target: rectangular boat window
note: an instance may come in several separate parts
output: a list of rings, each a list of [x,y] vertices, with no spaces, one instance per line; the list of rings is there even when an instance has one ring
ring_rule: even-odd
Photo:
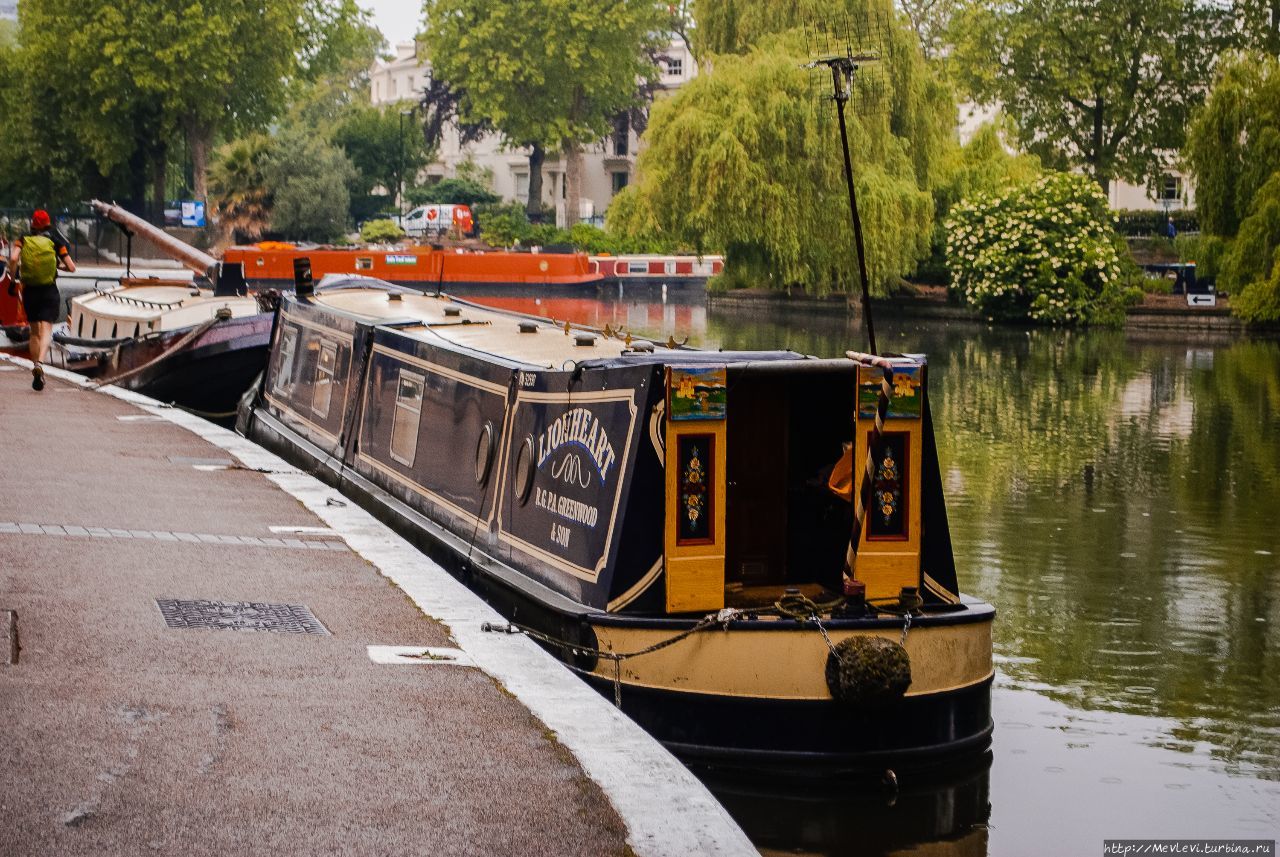
[[[372,270],[373,266],[373,258],[371,257],[356,257],[356,270]]]
[[[337,354],[337,345],[325,342],[321,346],[316,371],[315,384],[313,392],[312,405],[312,412],[322,418],[327,418],[331,402]]]
[[[279,394],[286,394],[292,387],[295,357],[299,328],[289,325],[282,330],[279,364],[272,383],[272,391]]]
[[[390,454],[393,459],[407,466],[412,466],[415,458],[424,387],[424,375],[408,372],[401,369],[399,376],[390,445]]]

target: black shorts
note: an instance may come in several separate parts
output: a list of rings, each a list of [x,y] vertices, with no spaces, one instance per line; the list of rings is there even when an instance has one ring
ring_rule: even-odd
[[[60,313],[60,296],[56,285],[42,286],[24,286],[22,291],[24,311],[29,322],[41,322],[56,323]]]

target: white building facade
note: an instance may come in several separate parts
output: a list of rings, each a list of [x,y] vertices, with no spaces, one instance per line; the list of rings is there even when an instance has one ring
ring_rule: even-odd
[[[446,126],[436,160],[425,168],[423,175],[428,181],[455,177],[460,164],[470,162],[490,173],[492,191],[506,201],[523,202],[527,199],[530,175],[527,149],[509,148],[500,135],[489,135],[474,144],[461,146],[455,129]],[[577,219],[600,223],[612,198],[633,179],[640,137],[625,121],[607,139],[587,147],[582,157],[581,206]],[[370,92],[372,104],[379,105],[406,99],[418,102],[430,78],[430,69],[425,60],[419,60],[415,43],[403,43],[396,46],[396,57],[388,62],[377,61],[370,72]],[[662,91],[673,91],[696,75],[696,65],[684,42],[678,39],[668,45],[658,81]],[[557,224],[563,225],[571,221],[564,210],[565,189],[565,163],[559,152],[548,151],[543,167],[543,203],[555,207]]]
[[[459,165],[470,162],[491,174],[491,190],[507,202],[524,202],[528,196],[529,176],[528,150],[507,147],[500,135],[489,135],[475,143],[462,147],[455,129],[446,126],[436,160],[427,166],[420,177],[429,181],[456,177]],[[600,223],[614,195],[632,181],[640,140],[634,129],[620,126],[609,138],[587,147],[583,156],[580,220]],[[417,103],[430,80],[430,66],[418,57],[415,42],[397,44],[395,57],[388,62],[377,61],[370,72],[370,96],[374,106],[405,100]],[[1171,168],[1152,189],[1113,179],[1109,191],[1110,206],[1116,210],[1162,210],[1171,213],[1194,207],[1194,188],[1187,174]],[[682,40],[676,39],[667,47],[658,82],[663,92],[673,91],[697,75],[697,64]],[[543,203],[555,207],[559,226],[570,221],[564,209],[565,187],[565,163],[558,152],[548,152],[543,167]],[[995,118],[996,109],[966,104],[960,106],[959,131],[961,143],[966,143],[980,125]]]
[[[1194,184],[1186,173],[1171,166],[1160,178],[1153,189],[1116,179],[1111,180],[1108,195],[1110,207],[1114,210],[1164,211],[1170,214],[1194,208]],[[959,107],[959,134],[961,144],[966,144],[980,126],[995,119],[999,111],[997,107],[964,103]]]

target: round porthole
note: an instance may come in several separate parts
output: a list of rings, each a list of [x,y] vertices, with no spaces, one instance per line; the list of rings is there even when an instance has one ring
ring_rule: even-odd
[[[517,501],[522,505],[527,502],[534,480],[535,465],[534,458],[534,438],[529,434],[522,443],[516,458],[514,490]]]
[[[494,450],[494,430],[492,422],[487,421],[480,432],[475,452],[475,474],[477,485],[484,486],[487,482],[491,468]]]

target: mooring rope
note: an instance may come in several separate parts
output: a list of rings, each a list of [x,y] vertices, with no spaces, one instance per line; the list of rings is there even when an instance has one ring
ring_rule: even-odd
[[[551,646],[568,650],[574,655],[590,655],[613,662],[614,706],[621,708],[621,686],[620,667],[622,661],[652,653],[673,645],[693,635],[713,627],[726,628],[731,621],[741,615],[743,611],[726,608],[718,613],[705,616],[689,628],[663,640],[632,652],[614,652],[554,637],[529,627],[510,622],[504,625],[485,622],[481,627],[481,631],[513,634],[520,633]]]

